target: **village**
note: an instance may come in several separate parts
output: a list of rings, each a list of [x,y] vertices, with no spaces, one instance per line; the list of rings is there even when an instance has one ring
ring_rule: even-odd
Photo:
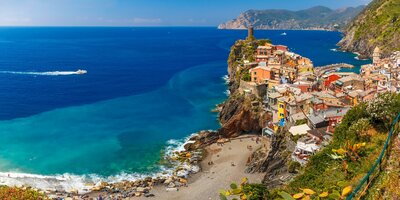
[[[265,44],[258,46],[255,52],[255,61],[244,60],[242,67],[248,70],[247,78],[241,78],[239,90],[245,95],[252,95],[261,100],[263,109],[272,117],[272,121],[267,121],[262,131],[262,136],[271,136],[283,128],[287,129],[296,142],[291,158],[303,165],[308,161],[309,157],[329,143],[333,136],[335,128],[341,121],[346,112],[358,104],[375,98],[380,93],[389,92],[400,93],[400,51],[395,52],[389,57],[384,59],[378,46],[374,49],[372,64],[362,65],[359,73],[349,72],[340,72],[340,68],[354,67],[347,64],[337,64],[315,68],[310,59],[289,51],[288,47],[281,45],[276,45],[266,42]],[[253,32],[250,28],[248,38],[252,37]],[[258,101],[253,103],[258,106]]]

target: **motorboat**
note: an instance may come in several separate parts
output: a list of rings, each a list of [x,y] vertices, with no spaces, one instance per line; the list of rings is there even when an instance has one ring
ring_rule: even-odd
[[[86,74],[87,72],[87,70],[83,70],[79,69],[76,71],[76,74]]]

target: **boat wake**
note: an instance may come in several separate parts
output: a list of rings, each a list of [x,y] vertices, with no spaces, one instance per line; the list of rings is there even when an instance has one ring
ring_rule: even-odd
[[[14,74],[27,75],[31,75],[48,76],[54,76],[71,75],[78,75],[85,74],[88,72],[85,70],[79,70],[75,71],[57,71],[39,72],[31,72],[13,71],[0,71],[0,73],[5,74]]]

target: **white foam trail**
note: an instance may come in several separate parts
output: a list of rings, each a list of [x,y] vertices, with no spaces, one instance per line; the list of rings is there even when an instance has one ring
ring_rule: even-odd
[[[52,76],[69,75],[79,75],[83,73],[76,71],[57,71],[39,72],[30,72],[12,71],[0,71],[0,73],[7,74],[14,74],[27,75],[31,75],[48,76]]]

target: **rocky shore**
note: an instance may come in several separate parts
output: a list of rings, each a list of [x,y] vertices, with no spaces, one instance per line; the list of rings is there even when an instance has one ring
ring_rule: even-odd
[[[187,141],[185,145],[185,150],[172,152],[174,153],[165,159],[176,166],[171,175],[165,175],[154,177],[146,177],[146,178],[134,181],[125,181],[114,183],[103,182],[95,184],[93,183],[87,183],[87,187],[91,188],[89,193],[83,194],[79,194],[77,190],[69,191],[42,191],[47,194],[50,199],[57,199],[62,198],[67,200],[70,199],[95,199],[101,197],[104,199],[125,199],[135,197],[155,197],[151,192],[152,188],[159,186],[165,187],[167,191],[177,191],[182,187],[187,187],[189,176],[197,173],[201,170],[199,165],[205,154],[202,148],[207,145],[214,143],[217,139],[218,132],[210,131],[201,131],[197,134],[196,134]]]

